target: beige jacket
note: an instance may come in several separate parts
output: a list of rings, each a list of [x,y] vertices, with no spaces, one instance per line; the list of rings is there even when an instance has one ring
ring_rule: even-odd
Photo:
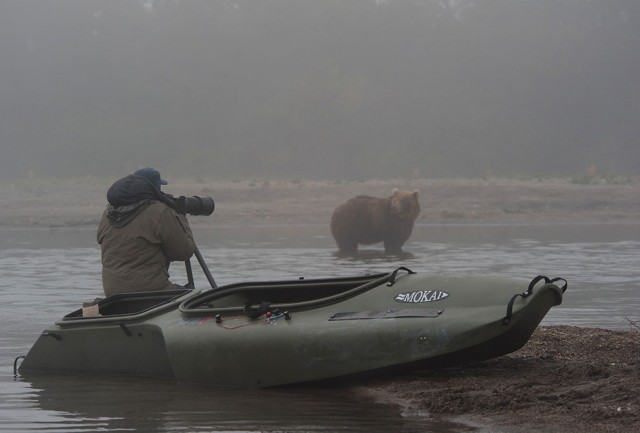
[[[186,217],[179,214],[164,203],[153,201],[132,220],[122,227],[114,227],[107,217],[107,210],[103,215],[97,231],[97,242],[101,245],[102,259],[102,277],[104,293],[108,296],[119,293],[139,291],[169,290],[174,287],[169,278],[168,266],[171,261],[186,261],[196,251],[193,236]]]

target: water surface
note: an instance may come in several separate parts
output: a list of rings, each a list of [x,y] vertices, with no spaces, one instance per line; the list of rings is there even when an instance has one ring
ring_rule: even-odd
[[[425,414],[403,414],[401,409],[358,400],[338,386],[266,390],[238,390],[178,385],[172,382],[131,378],[98,378],[56,375],[33,378],[13,378],[13,358],[26,353],[41,331],[85,301],[100,295],[100,258],[94,228],[84,229],[0,229],[0,315],[4,321],[0,341],[0,431],[37,431],[58,432],[87,431],[210,431],[365,432],[380,431],[436,433],[474,431],[471,427],[434,419]],[[540,274],[565,277],[570,283],[562,306],[554,307],[542,323],[629,329],[628,319],[640,319],[640,233],[638,225],[419,225],[406,248],[413,256],[399,258],[380,255],[380,247],[367,247],[360,258],[336,258],[333,241],[324,226],[219,227],[194,230],[199,247],[218,285],[251,280],[348,276],[371,272],[385,272],[402,265],[422,273],[478,274],[532,278]],[[173,281],[182,282],[186,279],[181,263],[171,267]],[[198,288],[207,288],[207,281],[201,273],[195,273]]]

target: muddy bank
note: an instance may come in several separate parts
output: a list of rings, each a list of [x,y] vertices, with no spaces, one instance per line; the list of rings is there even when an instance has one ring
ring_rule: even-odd
[[[224,182],[213,179],[169,179],[171,183],[162,189],[174,195],[206,195],[214,197],[217,209],[211,217],[190,217],[193,225],[225,224],[328,224],[332,213],[336,206],[351,197],[361,194],[383,197],[390,195],[393,188],[419,190],[422,212],[416,223],[503,222],[593,222],[640,221],[640,180],[635,178],[578,180],[574,179],[540,179],[524,180],[494,178],[488,179],[422,179],[385,181],[375,180],[342,182],[338,181],[317,182],[288,180],[260,180]],[[106,204],[106,190],[116,179],[87,177],[63,179],[24,178],[20,180],[0,182],[0,226],[34,226],[53,227],[97,224]]]
[[[465,420],[486,426],[493,426],[483,431],[511,433],[537,432],[554,433],[594,433],[607,432],[624,433],[640,431],[640,330],[630,324],[630,331],[621,331],[563,326],[544,326],[537,329],[527,344],[521,350],[499,358],[467,366],[422,371],[409,374],[370,381],[354,388],[356,393],[371,397],[378,401],[400,405],[406,413],[427,412],[433,416],[460,417]]]

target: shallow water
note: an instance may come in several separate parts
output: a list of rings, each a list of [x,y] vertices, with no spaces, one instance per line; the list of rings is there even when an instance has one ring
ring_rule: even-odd
[[[436,420],[425,414],[402,413],[401,409],[353,399],[345,389],[324,387],[247,391],[185,386],[155,380],[58,376],[25,379],[13,377],[13,358],[25,354],[43,329],[84,302],[100,295],[100,259],[93,229],[1,229],[0,234],[0,313],[4,323],[0,339],[0,431],[218,431],[359,432],[372,431],[433,432],[474,431],[462,425]],[[542,323],[626,329],[640,314],[640,225],[420,225],[405,248],[413,257],[387,257],[379,253],[379,247],[368,247],[358,259],[341,259],[333,254],[335,247],[326,227],[306,226],[195,228],[200,250],[219,285],[249,280],[358,275],[367,272],[385,272],[401,265],[422,273],[484,274],[532,278],[539,274],[564,277],[570,282],[563,305],[553,308]],[[183,266],[174,264],[171,269],[174,282],[185,281]],[[206,288],[208,284],[194,263],[197,287]]]

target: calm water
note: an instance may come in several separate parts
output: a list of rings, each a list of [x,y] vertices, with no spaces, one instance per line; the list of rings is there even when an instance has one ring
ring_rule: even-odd
[[[0,315],[4,324],[0,339],[0,431],[45,431],[52,432],[107,431],[213,431],[236,432],[273,431],[300,432],[449,432],[476,431],[471,427],[439,421],[424,414],[406,414],[398,408],[357,400],[340,387],[237,391],[178,385],[154,380],[106,378],[90,379],[64,375],[28,380],[13,377],[13,358],[25,354],[43,329],[84,302],[100,295],[100,260],[93,229],[0,229]],[[248,280],[325,277],[331,275],[354,275],[370,272],[386,272],[401,264],[421,273],[442,273],[499,275],[532,278],[539,274],[564,277],[570,282],[563,305],[553,308],[542,323],[629,329],[628,320],[640,320],[640,225],[418,225],[406,249],[414,255],[403,259],[381,256],[373,246],[359,260],[335,258],[334,245],[326,227],[300,226],[195,229],[195,234],[201,251],[219,285]],[[172,266],[173,281],[185,281],[182,265]],[[198,272],[195,281],[200,288],[207,288],[207,280]]]

